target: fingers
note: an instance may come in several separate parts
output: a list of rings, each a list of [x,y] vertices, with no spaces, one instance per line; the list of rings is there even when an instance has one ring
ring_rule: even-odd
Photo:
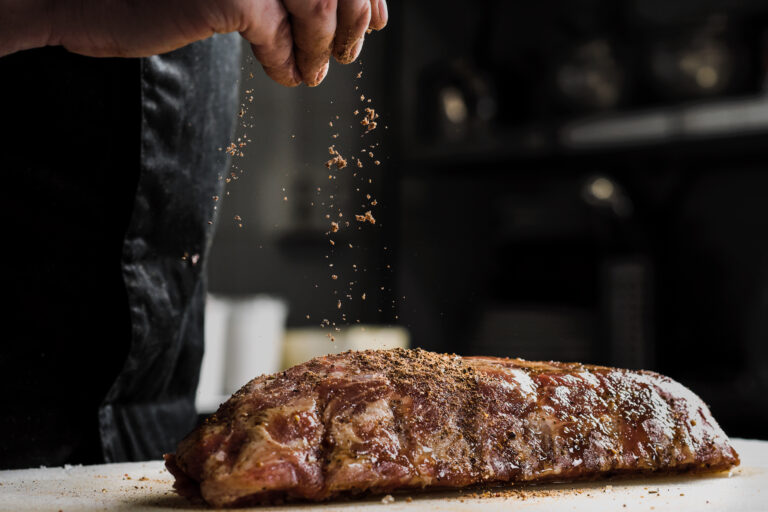
[[[333,48],[333,54],[337,61],[343,64],[347,64],[353,61],[358,55],[362,47],[363,39],[371,20],[371,0],[338,0],[337,25]]]
[[[252,45],[253,52],[269,76],[282,85],[295,86],[302,82],[310,86],[317,86],[327,74],[331,54],[340,62],[346,64],[356,59],[362,48],[366,29],[383,29],[389,19],[386,0],[282,0],[262,0],[258,2],[244,2],[258,12],[246,14],[246,19],[252,20],[241,33]]]
[[[376,30],[380,30],[384,28],[388,21],[388,10],[386,0],[370,0],[371,6],[371,13],[370,28]]]
[[[308,86],[316,86],[322,81],[327,72],[337,24],[337,0],[285,0],[285,5],[291,16],[296,62],[302,79]]]
[[[252,51],[261,64],[268,76],[282,85],[291,87],[299,85],[303,79],[296,62],[292,32],[291,22],[287,11],[279,0],[262,0],[258,15],[250,17],[255,20],[246,27],[241,33],[251,44]]]

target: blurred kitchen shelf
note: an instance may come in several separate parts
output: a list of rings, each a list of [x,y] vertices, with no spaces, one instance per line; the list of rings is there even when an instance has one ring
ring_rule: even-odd
[[[451,164],[473,162],[486,162],[490,160],[520,159],[539,158],[548,156],[558,149],[554,143],[556,132],[555,126],[547,127],[541,125],[527,127],[523,129],[512,129],[506,128],[490,129],[488,134],[469,140],[442,141],[435,143],[418,143],[405,144],[403,148],[406,163],[420,164],[425,163],[445,162]]]
[[[548,125],[536,125],[516,129],[500,128],[479,139],[458,141],[444,141],[433,144],[403,144],[404,163],[410,168],[428,165],[450,166],[470,164],[481,165],[513,160],[534,161],[562,156],[589,155],[631,152],[648,148],[675,147],[705,140],[713,144],[745,141],[768,134],[768,96],[731,98],[641,110],[611,113],[581,118]],[[765,146],[761,143],[754,147],[759,150]]]
[[[576,121],[565,125],[560,133],[560,144],[570,149],[589,149],[608,148],[632,145],[649,145],[680,141],[740,137],[768,133],[768,95],[759,97],[735,98],[723,100],[654,109],[637,112],[608,115],[596,118]]]

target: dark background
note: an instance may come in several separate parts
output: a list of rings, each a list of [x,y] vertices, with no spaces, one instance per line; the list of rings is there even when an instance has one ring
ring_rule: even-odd
[[[761,1],[618,1],[574,0],[566,2],[391,2],[388,29],[369,36],[359,65],[335,66],[319,88],[284,89],[269,82],[252,61],[244,62],[242,85],[245,111],[238,136],[250,140],[235,164],[209,266],[211,292],[231,294],[268,293],[286,298],[290,304],[289,327],[316,326],[323,317],[342,325],[357,323],[406,326],[413,344],[430,350],[588,362],[656,370],[683,382],[704,398],[729,435],[764,438],[768,415],[768,121],[768,4]],[[346,157],[373,143],[380,166],[340,170],[332,181],[323,165],[334,142]],[[327,213],[341,209],[347,218],[368,208],[365,193],[377,198],[376,225],[342,230],[329,245]],[[362,138],[353,110],[372,105],[381,115],[378,129]]]

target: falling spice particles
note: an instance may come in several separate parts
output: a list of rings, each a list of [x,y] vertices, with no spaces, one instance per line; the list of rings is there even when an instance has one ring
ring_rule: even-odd
[[[345,243],[337,244],[336,233],[351,226],[350,220],[341,220],[345,217],[343,208],[348,207],[349,198],[345,195],[333,196],[351,181],[355,183],[351,188],[360,194],[360,207],[365,213],[353,215],[358,224],[356,230],[362,230],[365,223],[376,224],[373,207],[378,204],[368,189],[373,182],[373,176],[365,176],[362,170],[365,166],[361,158],[366,153],[374,165],[381,165],[380,161],[375,159],[373,150],[379,147],[379,141],[368,141],[357,148],[362,155],[345,159],[337,145],[345,147],[344,152],[355,150],[345,146],[346,125],[340,122],[341,115],[336,115],[327,121],[329,129],[328,135],[334,143],[328,147],[329,159],[324,163],[329,172],[327,176],[330,181],[327,187],[316,187],[317,197],[310,202],[311,206],[323,207],[322,215],[330,222],[330,228],[326,233],[329,243],[329,252],[323,256],[332,270],[338,272],[332,262],[337,255],[344,254],[344,250],[359,248],[360,244]],[[332,285],[332,296],[339,314],[339,325],[335,322],[324,319],[321,326],[332,331],[339,331],[342,324],[360,323],[360,319],[349,318],[349,312],[343,303],[344,296],[351,304],[355,299],[364,301],[368,298],[365,289],[358,288],[366,285],[357,281],[343,280],[338,273],[329,274]],[[371,98],[359,93],[360,101],[369,104],[353,111],[363,129],[358,132],[362,138],[377,128],[379,115],[373,107]],[[366,272],[365,265],[352,264],[352,271]],[[349,174],[337,172],[351,165],[357,169]],[[327,199],[323,200],[322,193],[329,193]],[[362,78],[362,70],[357,75],[357,79]],[[349,124],[349,129],[355,129],[354,124]],[[328,336],[332,342],[334,338],[329,332]],[[361,90],[356,83],[354,90]],[[338,217],[336,221],[331,221],[333,217]]]
[[[335,149],[335,145],[331,145],[328,149],[330,154],[334,156],[325,163],[326,168],[331,169],[334,165],[338,169],[342,169],[346,167],[348,163],[339,152]]]
[[[362,222],[370,222],[371,224],[375,224],[376,222],[375,218],[373,216],[371,211],[370,210],[365,212],[366,213],[362,215],[358,214],[355,215],[357,221]]]
[[[360,122],[360,124],[366,127],[365,133],[368,133],[373,130],[377,127],[377,122],[374,120],[379,117],[373,108],[367,107],[365,109],[366,114]]]

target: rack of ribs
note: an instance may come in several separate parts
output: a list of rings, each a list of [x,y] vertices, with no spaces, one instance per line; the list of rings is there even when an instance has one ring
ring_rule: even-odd
[[[176,454],[166,454],[166,465],[176,478],[175,487],[181,495],[200,498],[215,507],[248,505],[296,499],[318,501],[342,495],[428,488],[455,488],[485,483],[532,483],[602,478],[607,476],[656,473],[722,471],[739,464],[739,457],[701,399],[682,385],[660,374],[573,363],[541,362],[489,357],[462,357],[417,350],[353,351],[316,358],[277,374],[261,376],[249,382],[179,444]]]

